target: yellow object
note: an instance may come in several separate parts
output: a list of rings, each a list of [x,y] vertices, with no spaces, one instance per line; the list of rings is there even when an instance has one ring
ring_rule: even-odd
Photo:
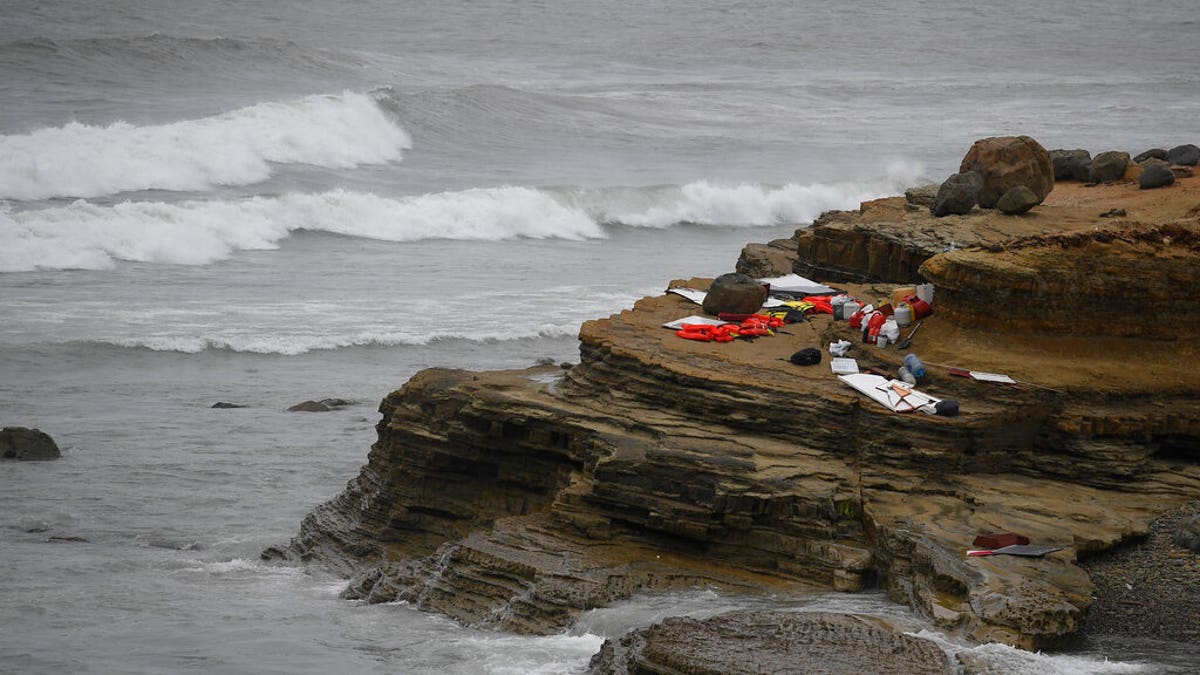
[[[907,286],[893,289],[891,304],[895,306],[899,304],[901,300],[908,297],[916,294],[916,286]]]

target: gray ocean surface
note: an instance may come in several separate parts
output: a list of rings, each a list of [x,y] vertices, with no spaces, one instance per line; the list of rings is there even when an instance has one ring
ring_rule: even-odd
[[[0,673],[581,673],[604,639],[673,614],[703,616],[745,607],[862,611],[919,620],[877,593],[781,599],[731,597],[708,590],[642,597],[588,614],[562,635],[528,638],[476,630],[402,604],[366,606],[337,598],[344,582],[316,568],[260,564],[260,550],[288,541],[309,509],[337,494],[367,458],[380,399],[425,366],[495,369],[578,359],[578,326],[662,291],[669,280],[730,272],[744,243],[785,237],[823,212],[947,177],[977,137],[1028,133],[1048,148],[1130,151],[1197,141],[1200,18],[1193,0],[1162,0],[1137,6],[1089,0],[989,4],[912,0],[887,3],[522,1],[2,0],[0,15],[0,425],[42,428],[65,449],[58,462],[0,464]],[[1194,644],[1103,640],[1051,655],[964,644],[925,626],[950,655],[966,651],[1003,673],[1155,673],[1200,671]],[[330,397],[351,400],[346,409],[318,414],[285,412],[293,403]]]

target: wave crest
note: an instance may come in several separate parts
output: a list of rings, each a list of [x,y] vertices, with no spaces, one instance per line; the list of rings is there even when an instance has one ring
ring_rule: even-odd
[[[260,182],[272,176],[271,163],[301,163],[341,169],[400,160],[402,150],[412,147],[410,136],[370,96],[346,91],[340,95],[310,96],[294,102],[267,102],[212,117],[155,126],[135,126],[121,121],[102,128],[75,122],[60,127],[44,128],[25,135],[0,136],[0,199],[34,200],[58,197],[95,197],[122,192],[151,189],[197,191],[224,185],[245,185]]]

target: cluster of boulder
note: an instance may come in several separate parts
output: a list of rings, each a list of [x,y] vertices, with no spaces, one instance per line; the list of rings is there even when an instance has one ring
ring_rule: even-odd
[[[977,205],[984,209],[996,209],[1005,214],[1016,215],[1025,213],[1042,202],[1053,189],[1055,181],[1079,181],[1092,184],[1109,183],[1125,180],[1136,181],[1141,189],[1164,187],[1173,183],[1177,175],[1191,175],[1192,167],[1200,163],[1200,148],[1192,144],[1179,145],[1170,149],[1154,148],[1131,158],[1127,152],[1109,151],[1092,156],[1087,150],[1046,150],[1030,136],[986,137],[975,142],[961,162],[959,170],[940,185],[911,190],[908,194],[910,203],[928,206],[933,216],[966,215]]]

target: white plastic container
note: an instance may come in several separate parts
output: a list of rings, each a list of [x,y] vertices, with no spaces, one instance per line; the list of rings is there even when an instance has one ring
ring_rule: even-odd
[[[906,303],[900,302],[894,309],[893,318],[898,327],[905,327],[911,325],[913,314],[912,307]]]
[[[916,285],[916,294],[918,298],[932,305],[933,304],[934,288],[933,284]]]

